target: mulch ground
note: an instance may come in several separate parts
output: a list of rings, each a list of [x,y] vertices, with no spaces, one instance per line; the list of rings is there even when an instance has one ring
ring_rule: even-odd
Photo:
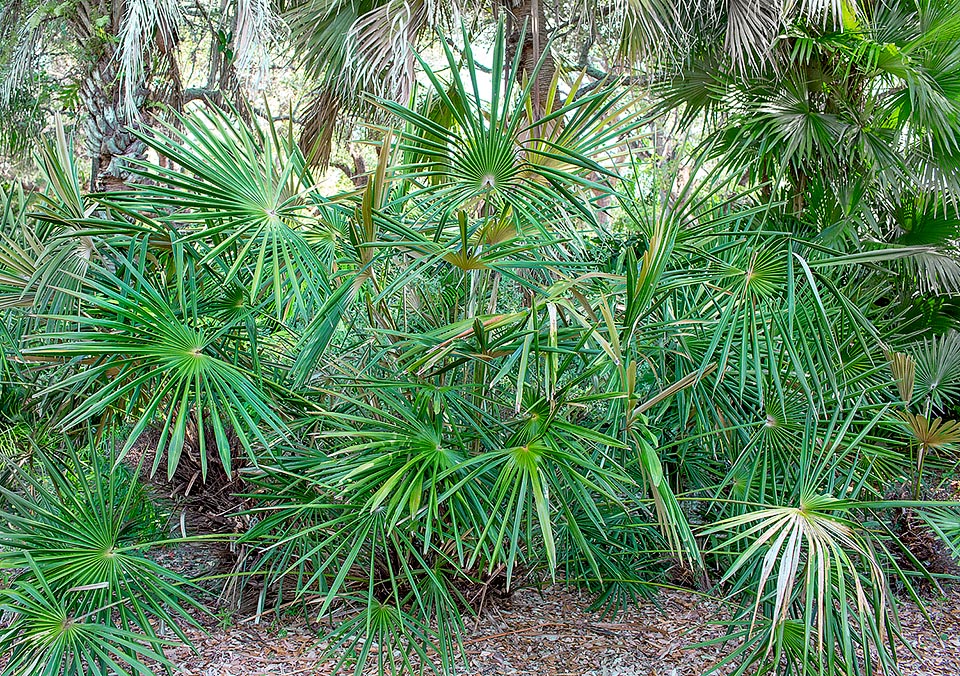
[[[544,590],[522,589],[483,612],[476,621],[471,621],[465,643],[473,664],[468,676],[507,675],[571,676],[702,676],[724,655],[722,646],[689,648],[693,644],[723,635],[723,628],[711,622],[724,616],[721,603],[686,591],[665,590],[653,601],[646,601],[614,619],[586,611],[590,598],[558,586]],[[323,646],[307,624],[257,624],[241,621],[224,628],[191,632],[198,653],[180,647],[169,652],[181,674],[195,676],[333,675],[333,664],[323,660]],[[905,638],[913,645],[916,655],[901,650],[901,665],[903,676],[960,676],[960,592],[944,598],[931,598],[928,603],[929,622],[912,602],[901,605],[901,622]]]
[[[716,623],[726,618],[723,602],[689,591],[668,589],[613,619],[588,610],[590,597],[557,585],[543,590],[521,589],[486,606],[477,619],[469,621],[464,643],[472,664],[464,676],[520,675],[553,676],[702,676],[726,655],[723,644],[691,647],[722,636],[726,629]],[[206,628],[187,630],[196,651],[181,646],[167,651],[182,676],[335,676],[334,662],[327,660],[317,629],[302,621],[281,622],[269,617],[257,625],[239,612],[218,626],[215,619],[205,620]],[[902,635],[912,648],[898,647],[902,676],[960,676],[960,589],[953,589],[944,597],[930,595],[926,600],[929,618],[911,601],[902,601],[899,607]],[[197,544],[158,551],[157,561],[189,578],[216,576],[232,569],[234,555],[219,544]],[[235,532],[244,525],[225,522],[225,515],[239,510],[235,504],[221,504],[206,494],[186,510],[185,532]],[[203,586],[215,593],[223,580],[213,579]],[[187,494],[194,480],[186,475],[178,480],[187,483]],[[164,486],[158,488],[176,495],[178,487]],[[231,493],[226,483],[218,489],[224,496]]]

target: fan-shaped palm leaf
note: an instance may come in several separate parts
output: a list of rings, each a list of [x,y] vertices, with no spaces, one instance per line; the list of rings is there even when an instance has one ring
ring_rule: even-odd
[[[84,392],[84,400],[62,418],[60,425],[67,429],[118,407],[136,420],[120,455],[126,454],[151,422],[163,422],[153,469],[158,467],[163,453],[167,454],[167,472],[172,475],[178,464],[189,420],[197,419],[202,467],[206,472],[205,430],[212,429],[222,465],[230,471],[231,449],[227,432],[228,426],[238,434],[241,444],[252,454],[252,443],[268,444],[260,423],[281,434],[285,426],[253,375],[225,358],[218,342],[227,327],[203,327],[195,317],[184,316],[134,268],[126,263],[125,279],[106,274],[87,280],[79,291],[71,292],[90,309],[91,314],[72,318],[78,330],[50,332],[42,336],[43,344],[26,350],[30,354],[63,357],[90,365],[52,385],[47,392]]]

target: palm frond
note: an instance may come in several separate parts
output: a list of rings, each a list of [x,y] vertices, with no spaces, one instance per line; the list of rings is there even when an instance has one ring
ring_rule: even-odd
[[[194,418],[199,429],[201,465],[206,474],[205,429],[213,431],[220,462],[229,474],[231,466],[231,448],[227,430],[232,429],[253,460],[253,444],[270,445],[260,425],[265,424],[275,433],[283,435],[285,426],[254,374],[232,362],[219,341],[226,327],[204,326],[196,317],[179,310],[137,270],[126,263],[122,278],[101,271],[68,293],[84,303],[90,314],[78,317],[50,317],[72,321],[76,329],[49,332],[37,337],[40,344],[25,351],[30,354],[58,357],[78,363],[79,370],[48,387],[47,393],[83,394],[83,399],[61,418],[60,425],[66,430],[86,421],[109,420],[112,411],[123,411],[136,419],[119,456],[129,451],[152,422],[162,421],[164,425],[157,445],[154,472],[166,453],[168,474],[172,476],[180,459],[188,423]]]

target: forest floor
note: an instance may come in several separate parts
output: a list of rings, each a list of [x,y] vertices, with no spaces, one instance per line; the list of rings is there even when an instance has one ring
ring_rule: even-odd
[[[510,675],[563,676],[702,676],[726,654],[722,645],[690,646],[721,636],[725,629],[714,622],[724,619],[722,603],[690,591],[664,590],[656,597],[612,618],[587,610],[591,598],[559,585],[541,589],[521,589],[488,605],[476,619],[469,621],[465,646],[472,663],[469,676]],[[229,618],[222,614],[203,623],[208,626],[187,631],[197,652],[181,647],[168,652],[182,675],[196,676],[334,675],[334,663],[323,658],[324,646],[315,630],[302,621],[282,622],[265,618],[258,624],[237,614]],[[913,602],[905,601],[900,604],[900,619],[904,637],[913,647],[915,654],[901,647],[899,654],[903,676],[960,676],[960,589],[927,600],[929,622]]]

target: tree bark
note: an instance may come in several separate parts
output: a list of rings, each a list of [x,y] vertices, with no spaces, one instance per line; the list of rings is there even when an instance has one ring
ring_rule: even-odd
[[[549,37],[547,33],[543,0],[503,0],[507,13],[507,67],[509,68],[519,50],[520,55],[518,71],[513,75],[520,84],[529,80],[546,49]],[[548,51],[531,89],[531,96],[535,120],[545,112],[546,104],[556,65],[552,56]]]
[[[117,49],[122,19],[125,13],[125,3],[121,1],[98,0],[78,4],[70,25],[85,53],[84,72],[79,85],[78,94],[86,114],[86,144],[91,162],[90,190],[95,191],[106,190],[123,184],[128,175],[124,160],[124,156],[143,157],[146,148],[126,128],[122,105],[122,96],[117,58]]]
[[[154,119],[145,104],[151,101],[163,101],[179,108],[182,102],[182,84],[175,59],[177,38],[175,30],[165,35],[158,29],[152,37],[144,36],[143,72],[140,81],[133,83],[135,111],[124,110],[124,94],[118,55],[124,22],[128,20],[126,2],[122,0],[88,0],[76,4],[69,25],[78,43],[84,48],[83,70],[78,93],[86,114],[86,143],[91,163],[91,190],[100,191],[123,187],[130,176],[130,158],[143,159],[146,154],[146,145],[134,135],[131,127],[150,123]],[[151,83],[157,79],[157,89],[151,89]],[[162,82],[155,76],[162,72]]]
[[[111,55],[105,54],[91,65],[81,84],[79,92],[87,116],[86,133],[87,148],[91,159],[91,190],[100,191],[123,187],[129,177],[129,159],[145,157],[146,147],[130,130],[122,108],[120,87],[118,83],[116,63]]]

